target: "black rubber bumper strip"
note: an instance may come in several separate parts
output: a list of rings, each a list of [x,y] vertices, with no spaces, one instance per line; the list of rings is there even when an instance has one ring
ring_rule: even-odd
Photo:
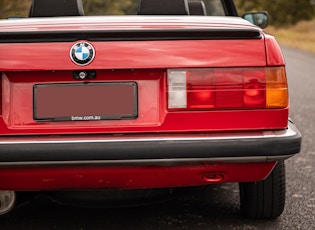
[[[53,162],[64,162],[133,161],[135,162],[174,159],[182,160],[187,159],[219,159],[223,158],[232,159],[248,159],[257,157],[275,159],[280,159],[287,158],[299,152],[301,147],[301,135],[295,125],[289,122],[288,128],[284,130],[274,131],[255,132],[214,134],[194,134],[180,135],[176,134],[136,135],[106,136],[71,136],[49,137],[0,137],[0,165],[12,165],[20,163]]]

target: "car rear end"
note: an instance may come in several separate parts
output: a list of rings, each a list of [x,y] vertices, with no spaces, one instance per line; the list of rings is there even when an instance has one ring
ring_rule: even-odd
[[[1,22],[0,43],[1,98],[0,115],[0,190],[15,191],[69,190],[80,189],[134,189],[195,186],[228,182],[254,182],[266,179],[277,164],[299,152],[301,135],[289,118],[289,101],[284,59],[274,38],[242,19],[226,17],[190,17],[144,17],[98,17],[12,20]]]

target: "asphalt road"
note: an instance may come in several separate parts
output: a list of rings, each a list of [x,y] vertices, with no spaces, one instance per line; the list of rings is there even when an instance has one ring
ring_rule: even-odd
[[[239,209],[239,199],[238,184],[215,185],[201,188],[192,188],[187,190],[176,192],[171,196],[163,197],[168,199],[156,200],[158,203],[136,207],[104,208],[77,208],[61,206],[53,203],[43,201],[39,204],[25,203],[17,206],[15,210],[4,216],[0,217],[0,230],[13,229],[76,229],[80,230],[97,229],[145,229],[152,230],[161,229],[165,230],[188,229],[246,229],[250,230],[257,229],[299,229],[308,230],[315,229],[315,146],[315,117],[315,54],[282,47],[286,58],[291,100],[291,116],[303,134],[303,144],[301,153],[286,161],[287,181],[287,190],[285,211],[281,217],[272,221],[259,221],[245,219],[241,217]]]

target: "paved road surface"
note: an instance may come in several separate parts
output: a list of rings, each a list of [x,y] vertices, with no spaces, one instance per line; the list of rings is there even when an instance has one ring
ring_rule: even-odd
[[[291,115],[303,134],[303,146],[300,154],[286,161],[287,177],[287,194],[286,209],[281,217],[272,221],[256,221],[241,218],[239,210],[239,194],[237,184],[216,185],[202,188],[194,188],[182,191],[164,202],[139,207],[96,209],[76,208],[60,206],[47,202],[42,202],[40,206],[28,203],[19,206],[12,212],[7,215],[0,217],[0,230],[13,229],[75,229],[79,230],[98,229],[147,229],[151,230],[202,229],[267,229],[299,229],[308,230],[315,229],[315,114],[315,55],[287,48],[283,48],[287,64],[288,75],[291,94]]]

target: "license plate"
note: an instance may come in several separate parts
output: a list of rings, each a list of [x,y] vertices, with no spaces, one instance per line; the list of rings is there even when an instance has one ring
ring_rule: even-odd
[[[108,120],[129,119],[133,119],[137,118],[138,114],[137,84],[134,82],[125,82],[123,83],[97,83],[75,84],[42,84],[34,85],[34,120],[41,121],[85,121]]]

